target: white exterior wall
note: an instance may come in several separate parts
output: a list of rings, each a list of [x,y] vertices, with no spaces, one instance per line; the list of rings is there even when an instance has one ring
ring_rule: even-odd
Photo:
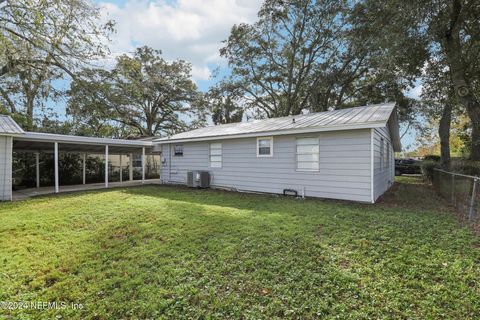
[[[377,200],[379,196],[380,196],[392,186],[394,182],[394,170],[395,165],[394,160],[394,152],[390,136],[390,133],[386,126],[383,128],[376,128],[372,130],[373,136],[374,175],[373,177],[374,191],[373,189],[374,200]],[[385,147],[384,156],[384,165],[381,164],[381,140],[383,139]],[[387,145],[390,150],[390,152],[387,151]],[[387,159],[388,154],[389,158]]]
[[[12,201],[12,144],[13,138],[8,136],[0,136],[0,201]]]
[[[177,143],[184,146],[183,156],[174,156],[169,153],[173,148],[173,144],[162,145],[162,157],[166,158],[162,166],[161,179],[167,183],[185,183],[187,170],[208,170],[212,176],[211,187],[224,187],[237,189],[241,191],[249,191],[275,193],[283,193],[283,189],[295,189],[300,196],[305,188],[305,196],[372,202],[371,181],[371,129],[360,129],[355,130],[325,132],[308,134],[273,136],[273,157],[257,157],[255,137],[198,142]],[[296,139],[300,137],[319,137],[319,171],[309,172],[296,170]],[[209,159],[209,144],[215,142],[222,142],[222,168],[210,168]]]

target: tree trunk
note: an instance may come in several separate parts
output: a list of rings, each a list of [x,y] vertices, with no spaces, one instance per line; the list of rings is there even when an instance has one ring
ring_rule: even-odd
[[[478,105],[467,108],[467,112],[470,118],[472,123],[471,142],[471,149],[470,158],[473,160],[480,160],[480,106],[477,102]]]
[[[32,131],[33,129],[33,122],[34,102],[34,98],[29,95],[27,95],[26,102],[26,113],[27,119],[26,128],[24,128],[28,131]]]
[[[466,68],[462,54],[462,47],[460,39],[460,33],[462,21],[462,9],[461,4],[458,0],[453,2],[453,7],[451,17],[450,29],[446,33],[444,39],[444,47],[447,60],[449,66],[451,79],[455,90],[456,95],[459,101],[466,109],[472,124],[471,143],[471,149],[470,158],[473,160],[480,160],[480,103],[473,93],[472,87],[466,76]]]
[[[441,164],[444,169],[449,169],[451,161],[450,152],[450,131],[452,115],[452,105],[448,102],[444,107],[440,121],[439,126],[440,147],[441,155]]]

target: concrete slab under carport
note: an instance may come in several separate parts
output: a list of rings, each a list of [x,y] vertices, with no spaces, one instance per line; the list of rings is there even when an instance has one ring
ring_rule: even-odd
[[[105,182],[88,184],[70,185],[60,186],[59,193],[63,193],[78,192],[83,191],[104,189],[107,190],[114,188],[132,187],[150,184],[161,184],[160,179],[146,179],[142,184],[141,180],[126,181],[120,182],[110,182],[108,188],[105,188]],[[55,194],[55,186],[46,186],[48,187],[31,188],[13,191],[13,201],[24,200],[32,197],[53,194]]]

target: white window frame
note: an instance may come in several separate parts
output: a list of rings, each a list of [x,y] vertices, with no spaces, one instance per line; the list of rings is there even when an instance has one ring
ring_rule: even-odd
[[[177,144],[173,145],[173,156],[176,157],[183,157],[184,153],[184,145],[182,144]],[[176,154],[175,151],[175,147],[181,147],[182,153],[183,154]]]
[[[257,157],[273,157],[273,136],[269,136],[271,137],[257,137],[256,150]],[[270,154],[260,154],[259,151],[259,141],[261,140],[270,140]]]
[[[295,141],[295,165],[296,169],[295,170],[299,172],[319,172],[320,164],[320,150],[319,146],[320,142],[320,138],[318,137],[313,136],[311,137],[305,137],[297,138]],[[299,147],[298,141],[304,139],[317,139],[318,153],[298,153],[298,145]],[[315,154],[319,155],[318,156],[317,166],[315,169],[311,169],[299,168],[298,165],[299,161],[298,160],[298,156],[300,155],[304,155],[306,154],[310,155]]]
[[[219,169],[223,167],[223,146],[221,142],[217,142],[213,143],[210,143],[209,146],[209,162],[210,168],[217,169]],[[215,150],[220,150],[220,154],[212,154],[212,147],[213,145],[217,145],[221,146],[219,148],[215,148]],[[213,161],[213,163],[220,163],[220,166],[212,166],[212,157],[220,157],[220,161]]]

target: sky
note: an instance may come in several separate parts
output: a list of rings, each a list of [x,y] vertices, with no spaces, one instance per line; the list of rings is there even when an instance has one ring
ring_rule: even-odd
[[[111,19],[116,21],[116,32],[112,37],[111,51],[113,56],[133,51],[138,46],[147,45],[153,48],[162,50],[164,57],[169,60],[182,59],[192,63],[192,76],[200,90],[206,91],[215,81],[211,76],[218,67],[220,74],[226,70],[226,62],[218,54],[223,42],[228,38],[231,29],[234,24],[254,22],[261,5],[261,0],[127,0],[96,0],[102,11],[102,20],[107,21]]]
[[[234,24],[245,23],[254,23],[263,0],[95,0],[100,7],[103,21],[114,20],[116,24],[116,33],[112,35],[112,40],[110,47],[112,58],[121,54],[132,52],[136,47],[147,45],[153,48],[162,50],[164,58],[169,60],[182,59],[192,63],[192,77],[201,91],[205,91],[218,80],[211,75],[217,73],[221,75],[227,72],[228,68],[224,59],[220,57],[219,50],[222,46],[222,41],[227,39]],[[401,140],[404,146],[412,146],[415,139],[415,132],[410,132]],[[421,84],[406,93],[411,97],[418,97],[421,90]]]

